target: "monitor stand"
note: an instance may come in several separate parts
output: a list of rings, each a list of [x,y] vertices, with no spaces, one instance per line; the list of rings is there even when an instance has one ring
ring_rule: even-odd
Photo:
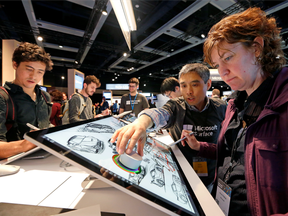
[[[0,177],[3,176],[11,175],[16,173],[20,170],[20,166],[10,165],[0,165]]]
[[[98,179],[97,178],[90,175],[91,176],[89,176],[83,181],[81,185],[83,189],[89,190],[92,189],[96,189],[107,188],[112,187],[112,186]]]

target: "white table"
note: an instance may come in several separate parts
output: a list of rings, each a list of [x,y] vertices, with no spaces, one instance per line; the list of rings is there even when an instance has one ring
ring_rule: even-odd
[[[53,155],[45,159],[29,160],[21,160],[15,161],[11,164],[22,166],[20,172],[11,176],[0,177],[0,202],[7,203],[13,203],[52,207],[63,208],[73,208],[77,209],[99,204],[102,211],[109,212],[124,213],[128,216],[133,216],[137,215],[141,216],[152,215],[162,216],[168,215],[136,199],[113,187],[100,188],[96,189],[83,189],[81,184],[88,174],[76,167],[69,167],[65,169],[60,167],[61,160]]]

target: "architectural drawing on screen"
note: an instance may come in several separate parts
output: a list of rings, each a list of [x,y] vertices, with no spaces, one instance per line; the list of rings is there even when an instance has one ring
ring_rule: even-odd
[[[137,173],[129,173],[129,178],[128,176],[129,181],[133,182],[135,184],[139,185],[144,177],[145,177],[146,173],[147,172],[145,167],[141,165],[140,164],[140,169],[141,169],[140,173],[136,174]]]
[[[74,150],[79,151],[92,153],[97,154],[102,154],[105,148],[104,142],[92,136],[74,135],[68,141],[68,147],[69,147]]]
[[[188,201],[188,199],[186,195],[186,192],[185,192],[182,184],[179,177],[175,175],[173,175],[172,178],[173,182],[171,186],[172,188],[172,190],[176,196],[178,201],[180,201],[182,203],[186,204]]]
[[[163,166],[157,163],[156,163],[152,166],[152,170],[151,168],[150,173],[153,179],[151,182],[151,183],[156,185],[160,187],[163,187],[165,185],[165,181],[164,174]]]
[[[108,125],[105,125],[93,123],[89,123],[85,125],[78,130],[80,132],[86,132],[103,133],[112,133],[112,135],[115,131],[115,129]]]

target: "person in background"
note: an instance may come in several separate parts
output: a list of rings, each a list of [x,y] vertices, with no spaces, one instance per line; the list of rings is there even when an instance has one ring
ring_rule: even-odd
[[[129,87],[129,94],[124,94],[121,99],[120,108],[119,114],[120,114],[125,111],[129,111],[132,110],[132,115],[136,117],[138,116],[138,115],[141,111],[149,108],[148,102],[145,96],[142,95],[137,92],[137,90],[139,87],[139,80],[136,78],[132,78],[128,81]]]
[[[61,116],[60,118],[61,112],[61,105],[63,98],[63,93],[56,89],[50,93],[52,102],[53,103],[52,108],[52,110],[50,118],[50,123],[54,125],[54,126],[58,126],[61,125]]]
[[[148,99],[149,108],[151,109],[152,108],[156,108],[156,105],[153,103],[152,105],[152,100],[150,99]]]
[[[206,142],[200,142],[193,136],[187,136],[190,131],[183,131],[181,138],[187,135],[186,142],[181,143],[197,151],[199,155],[206,157],[217,158],[216,180],[214,190],[217,202],[223,202],[218,198],[221,191],[217,186],[221,185],[231,192],[230,202],[225,210],[231,216],[249,215],[253,216],[288,215],[288,110],[288,69],[284,66],[286,62],[281,46],[280,30],[277,26],[275,18],[266,16],[266,13],[259,8],[250,8],[242,12],[231,15],[223,19],[211,28],[204,44],[205,61],[218,70],[221,77],[235,92],[229,97],[235,96],[229,100],[226,114],[218,140],[217,149],[215,144]]]
[[[68,101],[68,97],[66,92],[62,92],[62,96],[63,100],[62,98],[62,104],[61,102],[62,107],[64,107]]]
[[[181,95],[180,86],[179,82],[176,78],[172,77],[167,77],[169,78],[164,79],[161,85],[160,90],[161,94],[162,94],[166,96],[171,99],[182,96]]]
[[[0,158],[6,158],[22,152],[25,152],[35,147],[35,145],[24,139],[23,141],[23,135],[31,130],[25,123],[29,123],[41,129],[49,127],[50,122],[49,119],[51,112],[50,98],[49,93],[40,90],[40,86],[38,84],[42,79],[46,71],[52,70],[53,63],[49,54],[44,51],[44,49],[35,44],[33,44],[26,42],[22,42],[15,50],[12,57],[12,64],[15,71],[15,79],[11,82],[6,82],[4,87],[12,98],[16,112],[15,111],[16,126],[15,124],[9,129],[6,128],[6,113],[7,109],[5,100],[0,94]]]
[[[119,111],[119,109],[118,100],[115,100],[115,102],[112,107],[112,112],[114,115],[118,115]]]
[[[96,89],[100,87],[102,85],[101,84],[98,78],[97,79],[94,75],[90,75],[85,77],[83,84],[83,88],[80,92],[79,94],[73,94],[73,95],[69,101],[69,123],[77,122],[80,121],[94,118],[94,115],[92,111],[92,101],[90,97],[88,96],[92,96],[95,93]],[[79,114],[80,106],[83,106],[79,97],[82,97],[84,100],[85,106],[82,112],[82,113]],[[102,113],[95,116],[96,117],[100,117],[104,115],[108,115],[109,114],[109,110],[107,109],[102,112]]]
[[[67,93],[66,92],[62,92],[62,99],[63,97],[62,102],[64,102],[64,103],[68,101]]]
[[[212,90],[212,96],[210,97],[220,99],[220,90],[215,88]]]
[[[210,72],[208,67],[202,64],[197,63],[184,65],[179,73],[179,78],[180,88],[182,96],[170,100],[162,107],[142,111],[139,115],[138,119],[132,123],[116,131],[111,138],[111,142],[115,142],[117,137],[117,152],[122,155],[130,138],[130,142],[126,151],[129,154],[137,142],[137,150],[140,155],[143,155],[143,149],[146,139],[146,129],[157,130],[161,128],[168,129],[170,134],[174,141],[177,141],[181,136],[182,130],[193,130],[196,137],[203,141],[216,142],[221,128],[221,124],[224,119],[226,109],[226,105],[224,105],[215,100],[210,99],[206,95],[207,90],[211,87]],[[211,192],[212,184],[215,174],[216,159],[212,160],[198,157],[195,151],[191,150],[188,146],[184,147],[178,144],[179,147],[185,157],[192,167],[199,167],[202,165],[201,169],[195,169],[202,181]]]
[[[218,100],[219,102],[224,104],[227,105],[227,103],[223,100],[220,98],[220,90],[215,88],[212,90],[212,94],[211,98],[215,100]]]
[[[107,101],[106,100],[105,96],[102,96],[102,101],[100,105],[100,108],[101,112],[102,112],[107,109],[109,109],[109,105]]]

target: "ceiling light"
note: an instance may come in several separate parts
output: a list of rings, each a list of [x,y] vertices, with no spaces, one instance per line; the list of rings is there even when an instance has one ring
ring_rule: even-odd
[[[123,56],[127,56],[127,53],[123,53]]]
[[[59,48],[63,48],[63,46],[61,45],[59,45]]]
[[[106,5],[102,11],[102,14],[106,16],[107,16],[108,12],[107,13],[107,8]]]
[[[114,81],[114,79],[111,80]]]
[[[127,44],[130,50],[131,50],[131,31],[136,31],[137,29],[137,27],[135,19],[132,5],[131,0],[110,0],[111,3],[117,19],[122,31]]]
[[[135,8],[139,8],[139,5],[137,4],[136,3]]]
[[[146,84],[143,85],[146,86]]]
[[[78,64],[78,61],[75,60],[75,63]]]
[[[43,41],[43,37],[41,36],[39,36],[37,37],[38,41]]]
[[[205,38],[205,35],[203,34],[200,35],[202,36],[200,37]]]
[[[116,80],[118,77],[115,77]]]
[[[64,80],[66,78],[64,76],[60,76],[62,77],[60,78]]]
[[[137,78],[140,79],[140,77]]]
[[[149,73],[150,77],[152,74],[153,73]]]
[[[114,75],[117,75],[115,72]]]

